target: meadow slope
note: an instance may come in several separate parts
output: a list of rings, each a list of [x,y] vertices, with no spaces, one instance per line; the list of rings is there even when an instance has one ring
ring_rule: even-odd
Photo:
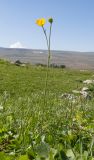
[[[94,71],[79,71],[79,70],[51,68],[49,70],[46,91],[45,88],[45,81],[47,68],[43,67],[38,67],[30,65],[23,67],[14,65],[4,61],[0,59],[0,156],[1,160],[29,160],[36,159],[55,160],[53,159],[60,160],[62,159],[67,160],[71,157],[71,160],[87,160],[85,159],[91,160],[94,156],[94,97],[94,84],[84,84],[83,81],[88,79],[93,80],[94,78]],[[88,87],[89,93],[91,98],[87,99],[79,95],[75,95],[75,97],[63,97],[64,93],[68,94],[73,95],[73,90],[77,90],[79,91],[84,87]]]

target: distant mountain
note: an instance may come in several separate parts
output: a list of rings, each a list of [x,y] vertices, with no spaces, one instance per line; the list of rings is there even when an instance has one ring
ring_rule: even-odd
[[[62,65],[60,64],[67,65],[65,66],[69,68],[80,69],[94,69],[94,52],[86,52],[66,51],[62,51],[52,50],[51,53],[52,57],[51,55],[51,63],[54,63],[58,65]],[[15,62],[13,61],[20,60],[22,62],[28,62],[34,64],[40,63],[45,64],[47,63],[47,50],[30,49],[22,49],[6,48],[0,48],[0,58],[4,58],[10,61],[11,61]]]

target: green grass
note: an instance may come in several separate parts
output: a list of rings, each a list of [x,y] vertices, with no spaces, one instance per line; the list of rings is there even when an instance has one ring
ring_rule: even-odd
[[[4,61],[0,61],[0,152],[0,160],[29,160],[36,159],[55,160],[53,159],[60,160],[62,159],[67,160],[71,157],[71,160],[93,160],[94,156],[94,97],[90,100],[86,100],[78,96],[76,102],[74,103],[70,100],[66,99],[62,99],[61,96],[64,93],[72,93],[72,90],[81,90],[82,87],[87,86],[80,82],[87,79],[93,79],[94,71],[85,71],[83,72],[78,70],[64,69],[60,69],[50,68],[49,71],[47,86],[45,96],[45,86],[46,68],[33,66],[19,67]],[[93,95],[94,87],[90,85],[89,87],[92,87],[92,97]]]

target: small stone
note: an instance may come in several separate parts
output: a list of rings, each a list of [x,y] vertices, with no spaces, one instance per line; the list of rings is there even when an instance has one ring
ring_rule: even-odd
[[[85,84],[90,84],[94,83],[94,80],[86,80],[82,82]]]
[[[82,91],[88,91],[90,89],[88,87],[84,87],[83,86]]]
[[[25,67],[27,65],[25,64],[21,64],[22,67]]]
[[[72,92],[78,94],[81,92],[77,90],[73,90]]]

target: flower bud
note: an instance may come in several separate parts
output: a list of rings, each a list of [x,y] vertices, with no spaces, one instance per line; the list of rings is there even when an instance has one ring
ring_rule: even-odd
[[[49,18],[48,21],[48,22],[52,24],[53,22],[53,18]]]

